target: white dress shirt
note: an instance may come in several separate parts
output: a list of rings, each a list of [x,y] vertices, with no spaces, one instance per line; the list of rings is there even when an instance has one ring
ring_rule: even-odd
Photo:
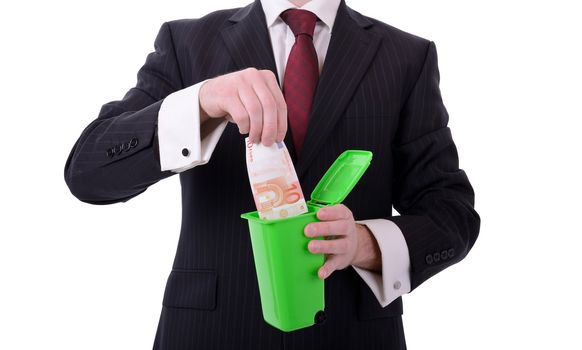
[[[209,162],[213,151],[229,121],[224,118],[210,118],[200,127],[198,90],[206,80],[170,94],[165,99],[160,108],[158,118],[158,135],[161,171],[169,170],[178,173]],[[368,227],[378,243],[381,252],[382,266],[382,274],[351,265],[371,289],[381,306],[385,307],[398,297],[410,291],[410,264],[407,244],[399,228],[392,221],[384,219],[372,219],[355,221]],[[295,41],[294,33],[279,16],[284,10],[298,7],[286,0],[261,0],[271,40],[279,81],[283,83],[284,72],[288,56]],[[333,26],[340,0],[311,0],[301,8],[315,13],[320,20],[316,24],[313,40],[318,57],[319,71],[321,72],[331,37]],[[189,150],[186,156],[181,152],[185,148]]]

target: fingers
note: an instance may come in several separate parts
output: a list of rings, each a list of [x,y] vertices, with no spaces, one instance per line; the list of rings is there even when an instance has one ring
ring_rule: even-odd
[[[275,75],[271,71],[267,70],[266,77],[266,83],[271,92],[276,104],[277,116],[277,131],[275,140],[278,142],[283,142],[288,126],[287,121],[287,105],[281,90],[277,82]]]
[[[352,212],[349,208],[342,204],[335,204],[337,205],[332,205],[328,207],[322,208],[317,211],[317,218],[320,220],[337,220],[350,219],[353,217]]]
[[[346,239],[336,239],[334,240],[312,240],[308,243],[308,247],[309,251],[313,253],[328,254],[343,254],[348,253],[348,243]]]
[[[273,144],[277,136],[278,123],[277,110],[277,105],[274,97],[266,83],[265,80],[254,81],[253,88],[259,99],[262,110],[262,131],[260,135],[260,140],[264,145],[269,146]]]
[[[252,142],[256,143],[260,143],[263,124],[263,110],[259,99],[251,86],[242,85],[244,86],[239,86],[238,92],[240,99],[246,110],[248,116],[250,128],[249,133],[249,138]]]
[[[336,270],[340,267],[341,261],[341,257],[336,255],[332,255],[328,257],[327,256],[326,261],[322,267],[318,270],[318,274],[319,278],[324,279],[330,276],[332,272]]]
[[[304,232],[307,237],[324,237],[328,238],[323,240],[311,240],[308,244],[308,250],[312,253],[326,254],[326,263],[322,266],[318,272],[319,277],[323,279],[327,278],[334,271],[346,266],[352,261],[358,245],[357,238],[355,234],[356,228],[352,212],[349,208],[342,204],[332,206],[328,206],[318,210],[317,215],[321,221],[311,223],[305,226]],[[329,238],[337,238],[339,239],[329,239]]]
[[[248,114],[246,109],[240,98],[236,96],[228,100],[226,109],[229,113],[224,117],[228,120],[236,124],[237,124],[240,133],[245,134],[249,133],[250,129],[250,122]]]
[[[349,230],[351,225],[354,223],[348,219],[342,219],[344,220],[324,221],[311,223],[305,226],[304,232],[307,237],[334,236],[337,235],[345,235]]]
[[[249,133],[249,139],[255,143],[262,143],[267,146],[271,146],[276,141],[283,141],[287,128],[287,106],[280,88],[277,82],[275,74],[269,70],[258,70],[254,68],[248,68],[243,70],[227,74],[211,79],[200,87],[199,97],[200,107],[211,118],[224,117],[228,120],[236,123],[241,134]]]
[[[317,215],[320,220],[326,220],[324,221],[311,223],[305,226],[304,232],[307,237],[332,236],[339,235],[343,235],[349,232],[350,229],[353,225],[353,215],[349,208],[342,204],[330,206],[318,210]]]

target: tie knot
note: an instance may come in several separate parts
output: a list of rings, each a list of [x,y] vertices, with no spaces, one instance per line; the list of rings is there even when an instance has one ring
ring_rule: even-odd
[[[307,10],[297,9],[290,9],[283,11],[280,15],[281,19],[290,27],[296,37],[301,34],[305,34],[313,38],[313,35],[316,22],[318,18],[314,13]]]

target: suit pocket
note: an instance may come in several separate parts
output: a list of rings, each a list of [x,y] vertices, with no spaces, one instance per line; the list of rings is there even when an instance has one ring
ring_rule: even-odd
[[[183,269],[173,269],[169,275],[163,299],[163,306],[170,308],[213,310],[216,305],[217,271],[213,270]]]

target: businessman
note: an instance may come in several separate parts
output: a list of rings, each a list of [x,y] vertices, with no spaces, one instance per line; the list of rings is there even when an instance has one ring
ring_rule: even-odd
[[[342,0],[257,0],[244,7],[213,12],[200,18],[174,20],[163,23],[154,42],[155,51],[149,54],[137,74],[137,82],[122,99],[103,104],[98,116],[82,132],[67,158],[64,174],[67,185],[79,200],[96,205],[126,202],[160,180],[179,173],[182,199],[182,224],[176,255],[168,278],[153,348],[158,350],[219,349],[405,349],[402,296],[414,290],[431,277],[465,258],[477,239],[481,220],[474,208],[474,191],[464,171],[459,169],[457,152],[448,123],[449,116],[441,98],[436,44],[354,11]],[[277,140],[286,142],[305,195],[309,196],[317,182],[340,153],[347,149],[368,149],[375,155],[369,169],[343,203],[318,211],[319,222],[305,226],[306,237],[324,236],[325,240],[311,240],[307,248],[312,254],[325,254],[325,263],[316,273],[325,281],[326,317],[313,326],[285,334],[263,321],[247,222],[239,214],[255,209],[246,171],[244,139],[247,135],[255,142],[270,145]]]

